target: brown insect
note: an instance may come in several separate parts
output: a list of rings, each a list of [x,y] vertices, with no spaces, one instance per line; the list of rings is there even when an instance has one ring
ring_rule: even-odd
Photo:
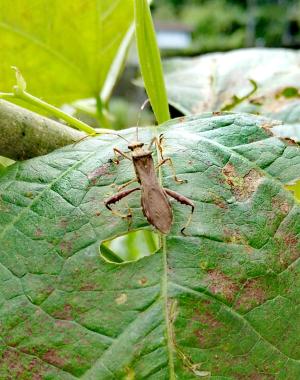
[[[178,183],[187,182],[177,178],[171,158],[163,158],[161,141],[163,136],[153,138],[147,149],[144,148],[144,143],[138,141],[138,131],[136,137],[136,141],[129,143],[128,148],[131,152],[131,155],[123,152],[116,148],[113,149],[116,158],[115,162],[119,163],[118,157],[121,156],[133,162],[136,175],[135,178],[119,187],[119,191],[119,192],[107,199],[104,203],[108,209],[118,216],[130,218],[132,217],[130,209],[128,215],[123,215],[112,209],[111,205],[119,201],[135,191],[141,190],[141,204],[143,213],[149,223],[162,233],[167,234],[170,230],[173,219],[172,209],[169,201],[168,196],[183,204],[187,205],[191,207],[191,212],[187,222],[181,230],[181,233],[185,235],[184,231],[190,223],[195,206],[191,200],[174,191],[161,187],[156,174],[156,170],[163,164],[168,163],[173,171],[173,178]],[[154,143],[157,145],[160,155],[160,161],[155,167],[151,149]],[[137,181],[141,186],[126,190],[120,191],[120,190]]]

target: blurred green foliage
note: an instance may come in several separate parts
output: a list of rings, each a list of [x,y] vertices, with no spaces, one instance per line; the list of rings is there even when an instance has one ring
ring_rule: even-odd
[[[143,257],[148,256],[154,253],[158,250],[159,246],[159,239],[158,234],[152,231],[148,230],[137,230],[124,235],[119,236],[111,240],[102,243],[100,247],[101,254],[106,260],[119,263],[129,261],[134,261],[138,260]]]
[[[282,46],[299,48],[300,44],[300,0],[246,0],[242,1],[218,0],[162,0],[154,2],[154,16],[157,21],[176,21],[191,26],[193,30],[192,36],[193,40],[191,47],[184,53],[189,54],[194,54],[208,52],[217,50],[222,51],[244,47],[259,46],[266,46],[273,47]]]

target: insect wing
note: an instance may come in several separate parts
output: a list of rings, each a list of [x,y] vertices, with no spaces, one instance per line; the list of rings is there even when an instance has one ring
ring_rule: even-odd
[[[149,186],[142,189],[142,195],[141,199],[143,212],[149,223],[151,224],[162,233],[167,234],[170,230],[173,218],[171,206],[165,193],[159,186]]]

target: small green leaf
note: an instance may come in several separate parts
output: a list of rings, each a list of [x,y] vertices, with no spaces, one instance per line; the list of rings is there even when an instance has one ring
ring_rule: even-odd
[[[148,96],[157,121],[160,124],[170,119],[170,116],[166,91],[160,55],[150,10],[147,0],[134,0],[135,12],[135,29],[138,52],[141,72],[145,87]]]
[[[20,71],[17,67],[13,66],[12,65],[12,69],[15,70],[16,78],[17,85],[15,86],[14,87],[14,88],[17,93],[19,92],[23,93],[22,92],[26,91],[26,89],[27,85],[25,80]]]

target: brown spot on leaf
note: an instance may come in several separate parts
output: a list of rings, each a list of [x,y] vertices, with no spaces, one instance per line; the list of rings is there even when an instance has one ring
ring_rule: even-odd
[[[142,277],[142,278],[138,280],[138,283],[142,286],[144,286],[148,281],[149,280],[145,277]]]
[[[95,290],[97,286],[96,285],[95,283],[91,283],[87,284],[83,285],[85,286],[80,287],[80,291],[91,291]]]
[[[278,197],[273,197],[272,200],[272,207],[274,210],[278,210],[278,209],[284,214],[288,214],[291,208],[291,206],[287,201],[282,198]]]
[[[243,289],[240,295],[236,304],[236,308],[241,308],[245,310],[249,310],[265,302],[267,298],[267,295],[262,283],[260,279],[251,279],[253,280],[248,280]]]
[[[59,227],[63,229],[67,229],[66,228],[68,224],[68,220],[64,218],[62,219],[61,219],[59,223]]]
[[[39,228],[37,228],[35,232],[35,237],[41,237],[43,235],[43,231]]]
[[[72,314],[72,306],[69,304],[65,304],[62,310],[56,310],[53,314],[54,317],[59,319],[66,320],[71,320],[73,319]]]
[[[231,190],[238,201],[244,201],[248,199],[256,190],[262,178],[260,173],[252,168],[244,177],[239,176],[236,172],[235,167],[231,163],[227,163],[223,169],[222,172],[225,177],[225,181],[231,188]]]
[[[299,146],[297,142],[294,140],[290,138],[286,137],[280,139],[283,141],[288,145],[295,146]]]
[[[107,163],[100,166],[100,167],[91,172],[87,174],[87,178],[90,180],[92,180],[101,176],[102,176],[108,172],[108,167],[109,169],[110,165],[111,164]]]
[[[66,254],[68,254],[72,252],[72,248],[73,246],[71,241],[63,241],[62,243],[61,241],[60,247],[61,251]]]
[[[227,209],[228,207],[227,203],[221,198],[219,197],[215,197],[213,200],[214,204],[218,207],[223,209]]]
[[[296,260],[300,257],[300,242],[299,238],[295,235],[291,233],[287,233],[285,234],[279,234],[276,236],[276,240],[279,247],[279,261],[281,265],[285,268],[287,267]]]
[[[22,354],[23,350],[19,352],[9,349],[4,352],[0,358],[0,367],[2,368],[3,365],[9,369],[9,373],[11,377],[5,377],[5,379],[23,379],[28,378],[28,374],[30,373],[30,379],[37,380],[42,380],[42,374],[43,370],[42,365],[37,358],[32,359],[29,363],[22,360]]]
[[[277,123],[267,122],[263,124],[260,127],[265,131],[268,136],[273,136],[273,134],[271,130],[269,129],[272,128],[277,125],[279,124]]]
[[[298,238],[294,235],[292,234],[288,234],[286,235],[285,235],[284,239],[285,243],[288,248],[293,249],[295,248],[298,242]]]
[[[119,305],[123,304],[127,301],[127,297],[128,298],[126,293],[123,293],[119,295],[115,300],[115,302]]]
[[[238,380],[274,380],[276,379],[275,375],[271,375],[264,373],[266,372],[262,373],[254,372],[256,373],[246,374],[235,374],[235,378]]]
[[[237,244],[244,245],[247,252],[252,253],[252,249],[248,244],[248,242],[244,236],[237,230],[231,229],[227,227],[224,227],[223,231],[224,233],[224,239],[225,241],[233,244]]]
[[[51,364],[60,368],[64,367],[65,363],[66,364],[64,359],[60,357],[57,351],[53,349],[50,349],[42,356],[43,360]]]
[[[217,333],[224,327],[223,323],[216,319],[214,315],[208,310],[202,310],[196,309],[191,320],[195,321],[200,322],[200,328],[194,329],[194,334],[198,339],[200,347],[204,347],[215,341],[216,336],[220,334]]]
[[[239,287],[231,278],[227,276],[223,273],[217,270],[210,270],[208,273],[208,277],[207,281],[208,285],[208,288],[211,293],[219,295],[225,298],[228,302],[232,302],[235,296],[239,289]]]
[[[42,375],[38,374],[33,374],[32,376],[32,380],[42,380],[43,379]]]

